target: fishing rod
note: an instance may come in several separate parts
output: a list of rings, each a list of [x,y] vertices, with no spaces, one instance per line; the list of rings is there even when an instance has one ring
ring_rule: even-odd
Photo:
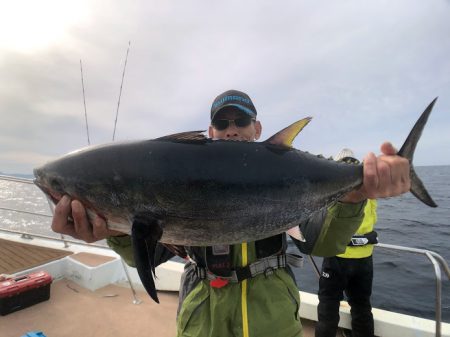
[[[84,80],[82,64],[81,58],[80,60],[81,79],[82,84],[82,88],[84,107],[85,117],[85,121],[87,136],[88,145],[90,145],[90,141],[88,124],[87,115],[86,102],[85,97]]]
[[[128,47],[127,49],[125,61],[122,76],[120,88],[118,101],[116,113],[116,117],[115,119],[113,135],[112,139],[114,142],[115,137],[116,129],[117,122],[119,109],[121,96],[123,85],[124,78],[126,69],[128,56],[130,48],[131,41],[129,41]]]
[[[312,255],[308,255],[309,258],[313,266],[315,272],[318,278],[320,278],[320,271]]]

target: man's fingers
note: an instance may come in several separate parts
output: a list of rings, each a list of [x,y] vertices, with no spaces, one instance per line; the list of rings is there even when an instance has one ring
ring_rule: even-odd
[[[398,151],[397,150],[390,142],[384,142],[381,146],[381,152],[386,155],[393,155],[397,154]]]
[[[72,235],[74,232],[73,223],[68,223],[68,218],[70,215],[72,210],[71,207],[71,202],[70,198],[66,195],[64,195],[59,202],[55,206],[54,214],[51,227],[53,231],[63,234]]]
[[[57,217],[57,220],[60,220],[60,218],[66,218],[70,215],[71,211],[71,202],[70,198],[66,195],[65,194],[57,204],[56,204],[54,212]]]
[[[387,157],[383,156],[383,160],[390,166],[391,183],[393,190],[393,195],[398,195],[409,191],[410,187],[410,165],[408,159],[401,157],[397,156],[393,157],[388,155]]]
[[[89,243],[96,241],[96,240],[93,234],[93,230],[91,225],[87,217],[86,211],[83,205],[79,201],[75,200],[72,203],[72,215],[74,220],[74,224],[75,230],[77,237]]]
[[[376,192],[378,197],[386,197],[390,196],[392,192],[396,189],[391,173],[391,169],[388,163],[382,160],[377,160],[378,183],[377,189],[374,193]]]
[[[117,235],[118,232],[108,230],[105,220],[104,220],[98,216],[95,217],[92,224],[90,223],[84,206],[77,200],[72,201],[66,194],[56,205],[52,223],[52,230],[55,232],[71,236],[74,238],[90,243],[100,240],[112,235]]]
[[[363,181],[364,191],[368,198],[372,198],[372,191],[377,190],[379,183],[377,163],[377,159],[373,152],[369,152],[364,159],[364,168],[363,175],[364,173]]]
[[[109,236],[110,236],[105,220],[100,217],[96,215],[92,222],[93,234],[96,239],[99,240],[103,239]]]
[[[405,158],[399,156],[385,153],[395,153],[396,149],[389,143],[385,143],[385,148],[383,150],[385,154],[378,157],[375,157],[371,152],[367,155],[364,161],[364,183],[363,188],[365,193],[368,198],[380,198],[396,196],[407,192],[410,188],[409,165],[409,161]]]

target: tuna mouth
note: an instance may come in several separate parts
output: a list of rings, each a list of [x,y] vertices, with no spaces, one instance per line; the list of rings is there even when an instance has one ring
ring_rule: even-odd
[[[34,184],[39,187],[49,200],[53,202],[55,205],[60,201],[64,194],[65,193],[58,192],[58,190],[62,191],[63,190],[58,178],[50,175],[45,174],[41,168],[36,168],[33,172],[35,177]]]
[[[61,199],[63,195],[63,194],[51,189],[43,184],[39,178],[35,178],[34,181],[35,185],[38,186],[48,199],[51,201],[56,205]]]
[[[47,196],[48,196],[55,205],[60,201],[63,196],[64,195],[60,193],[52,190],[48,190]]]

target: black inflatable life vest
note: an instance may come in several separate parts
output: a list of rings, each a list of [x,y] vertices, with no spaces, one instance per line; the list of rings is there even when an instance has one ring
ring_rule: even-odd
[[[220,277],[229,277],[235,266],[232,265],[233,249],[233,245],[217,245],[219,246],[197,247],[186,247],[186,250],[191,258],[199,267],[204,268],[216,275]],[[265,258],[274,255],[283,253],[286,251],[287,245],[286,235],[284,233],[256,241],[255,242],[255,247],[257,259]]]

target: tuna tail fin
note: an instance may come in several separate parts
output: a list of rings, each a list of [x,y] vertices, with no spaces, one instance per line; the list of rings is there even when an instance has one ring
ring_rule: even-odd
[[[438,97],[436,97],[428,106],[417,121],[412,129],[403,145],[398,153],[399,156],[403,157],[408,159],[410,164],[410,174],[411,186],[410,191],[414,196],[427,205],[431,207],[437,207],[437,204],[433,200],[426,189],[422,182],[415,172],[414,168],[412,164],[414,154],[416,147],[429,116]]]
[[[160,239],[162,232],[158,224],[156,219],[147,217],[138,217],[133,221],[132,230],[132,238],[133,254],[138,274],[146,291],[155,302],[159,303],[153,276],[155,275],[155,252],[158,240]]]

